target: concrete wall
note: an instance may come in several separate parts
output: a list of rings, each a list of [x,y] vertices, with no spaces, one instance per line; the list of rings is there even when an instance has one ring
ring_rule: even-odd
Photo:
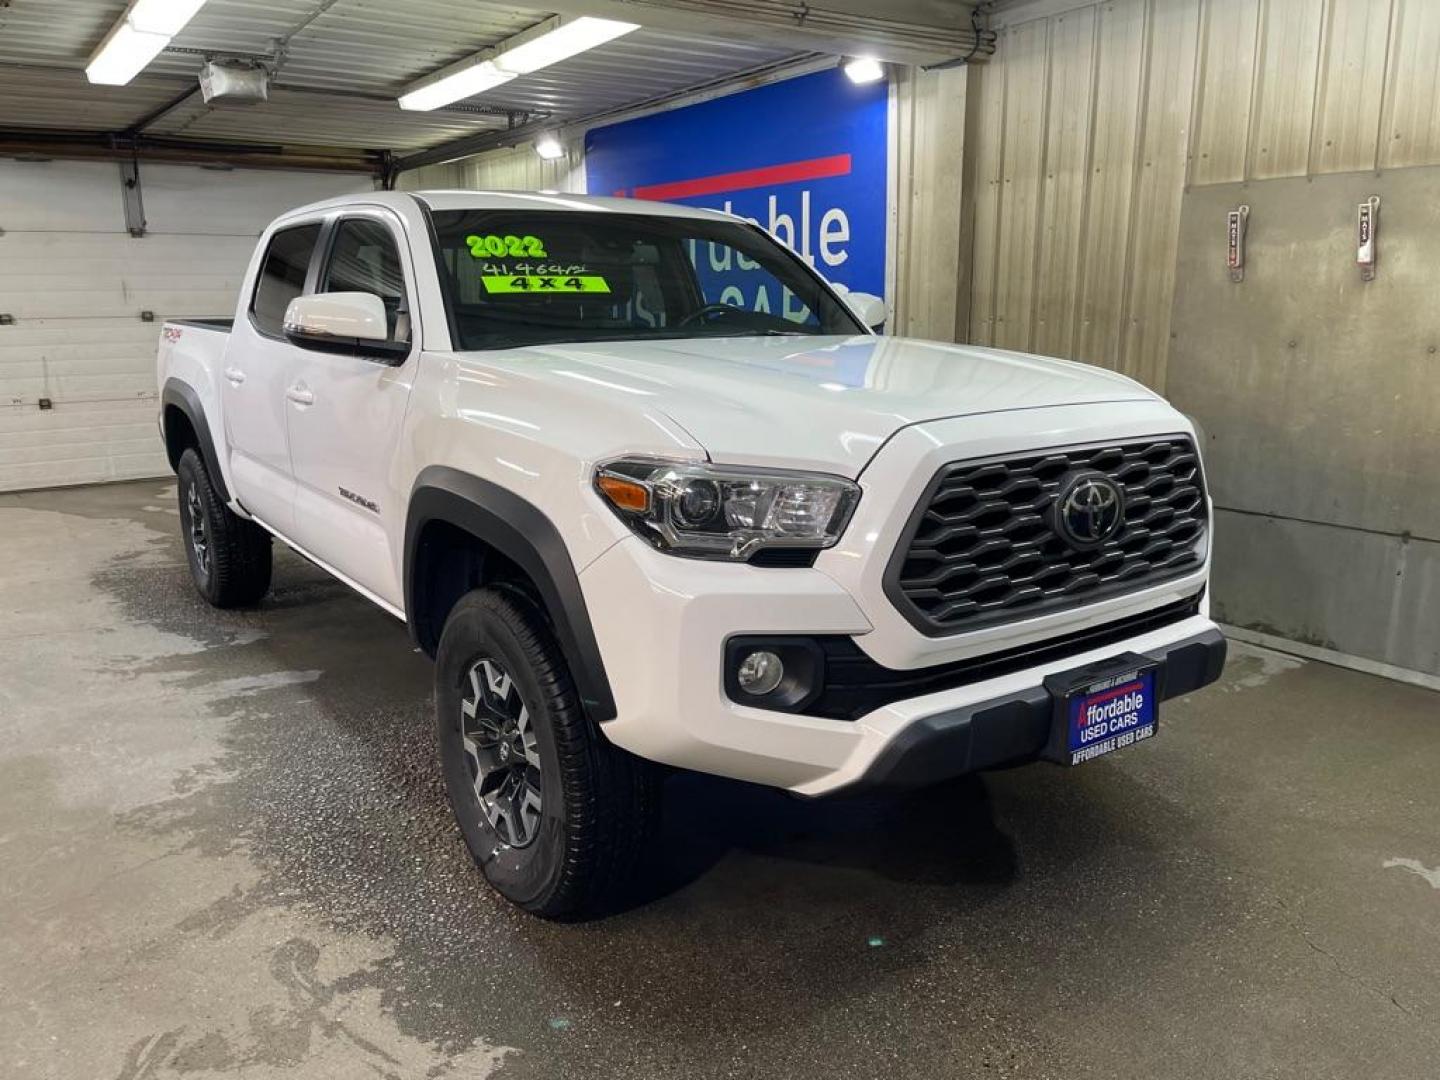
[[[1178,406],[1196,416],[1207,431],[1207,459],[1217,511],[1215,598],[1222,619],[1413,670],[1440,675],[1440,305],[1440,167],[1195,187],[1184,197],[1167,391]],[[1371,195],[1380,195],[1380,263],[1375,281],[1363,282],[1355,265],[1356,203]],[[1225,212],[1242,203],[1250,207],[1245,280],[1232,283],[1226,267]]]

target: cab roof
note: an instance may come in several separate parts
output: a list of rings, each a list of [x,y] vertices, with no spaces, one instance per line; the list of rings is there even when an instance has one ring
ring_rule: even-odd
[[[436,211],[465,210],[535,210],[641,214],[655,216],[697,218],[721,221],[734,221],[736,216],[718,211],[669,203],[604,196],[576,195],[551,191],[526,192],[518,191],[426,190],[410,192],[381,191],[343,195],[290,210],[284,217],[356,205],[412,207],[416,199]]]

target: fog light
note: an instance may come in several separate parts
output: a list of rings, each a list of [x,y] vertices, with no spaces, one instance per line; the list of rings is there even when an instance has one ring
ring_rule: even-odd
[[[779,686],[784,676],[784,666],[778,655],[766,650],[757,650],[746,655],[737,669],[737,681],[740,688],[750,695],[760,696],[772,692]]]

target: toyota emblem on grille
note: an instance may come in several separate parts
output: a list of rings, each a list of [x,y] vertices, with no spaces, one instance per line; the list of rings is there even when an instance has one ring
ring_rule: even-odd
[[[1124,494],[1119,485],[1105,475],[1093,472],[1076,475],[1062,485],[1056,499],[1054,520],[1057,532],[1071,546],[1082,549],[1098,546],[1111,538],[1118,532],[1124,521]]]

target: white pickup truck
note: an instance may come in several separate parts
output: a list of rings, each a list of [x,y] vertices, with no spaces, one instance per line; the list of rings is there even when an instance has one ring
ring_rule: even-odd
[[[463,837],[488,880],[510,901],[545,917],[573,916],[611,904],[652,834],[661,764],[740,778],[808,796],[930,783],[982,768],[1038,759],[1073,765],[1154,736],[1160,701],[1213,682],[1224,663],[1225,642],[1207,614],[1211,514],[1193,424],[1137,382],[1096,367],[987,349],[877,336],[885,308],[876,298],[844,293],[752,223],[717,212],[628,200],[520,193],[440,192],[359,194],[297,209],[268,227],[251,262],[234,319],[167,321],[158,353],[162,435],[178,479],[183,537],[197,589],[217,607],[259,603],[269,587],[274,535],[407,624],[416,644],[435,659],[440,763]]]

